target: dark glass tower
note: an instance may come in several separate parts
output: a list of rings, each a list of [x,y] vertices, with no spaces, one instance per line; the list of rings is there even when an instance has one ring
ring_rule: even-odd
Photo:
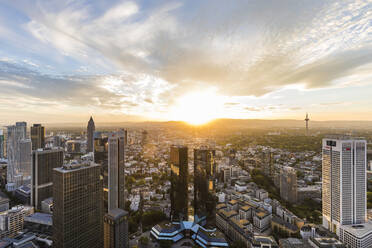
[[[170,192],[171,206],[171,221],[184,221],[188,220],[188,148],[185,146],[171,146],[170,151],[170,157],[169,162],[171,169],[171,188]]]
[[[215,181],[216,165],[214,160],[215,154],[215,150],[203,149],[195,149],[194,152],[194,222],[202,225],[213,226],[215,225],[215,212],[216,204],[217,200],[215,194]]]
[[[35,124],[30,128],[32,146],[32,150],[36,150],[40,148],[44,148],[45,146],[45,127],[44,127],[40,124]]]
[[[101,178],[103,181],[103,194],[104,210],[105,214],[108,210],[108,139],[107,135],[104,134],[100,132],[95,132],[94,135],[94,162],[99,165],[100,165],[101,174]]]

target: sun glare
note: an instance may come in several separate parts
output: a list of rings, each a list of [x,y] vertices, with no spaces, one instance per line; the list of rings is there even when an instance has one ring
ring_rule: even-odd
[[[210,121],[219,117],[219,114],[223,106],[223,102],[221,97],[217,95],[213,92],[195,92],[183,96],[179,98],[173,108],[172,115],[172,119],[186,122],[193,125],[199,125],[204,124]]]

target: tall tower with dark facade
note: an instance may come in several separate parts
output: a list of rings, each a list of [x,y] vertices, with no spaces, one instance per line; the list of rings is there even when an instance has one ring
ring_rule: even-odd
[[[170,146],[170,157],[169,162],[171,169],[171,187],[170,191],[171,209],[171,221],[188,221],[188,148],[185,146]]]
[[[54,206],[53,211],[53,247],[60,248],[103,248],[103,243],[102,190],[100,175],[100,166],[93,164],[70,164],[62,167],[53,169],[53,202]]]
[[[106,134],[99,132],[95,132],[94,135],[94,162],[99,165],[100,165],[101,171],[101,177],[103,181],[102,185],[103,187],[103,194],[104,210],[105,214],[108,210],[108,137]]]
[[[205,149],[195,149],[194,152],[194,222],[202,225],[213,226],[215,225],[215,215],[216,204],[217,200],[215,194],[215,182],[216,164],[214,160],[215,154],[215,150]]]
[[[88,121],[87,132],[87,152],[93,152],[93,137],[95,129],[95,125],[92,117],[91,115],[89,122]]]
[[[45,127],[44,127],[40,124],[34,124],[30,129],[31,138],[32,146],[32,150],[36,150],[40,148],[44,148],[45,146]]]

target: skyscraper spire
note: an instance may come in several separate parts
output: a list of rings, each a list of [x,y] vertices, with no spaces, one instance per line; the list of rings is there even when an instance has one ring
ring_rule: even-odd
[[[92,116],[91,116],[88,123],[87,128],[87,152],[92,152],[93,150],[93,135],[95,130],[95,126]]]
[[[306,119],[305,117],[306,127],[306,135],[308,135],[308,123],[310,119],[309,120],[308,113],[306,113]]]

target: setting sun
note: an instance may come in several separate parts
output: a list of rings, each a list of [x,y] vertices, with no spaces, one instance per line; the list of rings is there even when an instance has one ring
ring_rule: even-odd
[[[190,124],[195,125],[199,125],[204,124],[218,117],[223,107],[223,101],[222,97],[217,95],[212,91],[206,92],[197,92],[188,94],[181,97],[177,100],[176,104],[173,108],[172,113],[172,119],[177,120],[184,121]]]

